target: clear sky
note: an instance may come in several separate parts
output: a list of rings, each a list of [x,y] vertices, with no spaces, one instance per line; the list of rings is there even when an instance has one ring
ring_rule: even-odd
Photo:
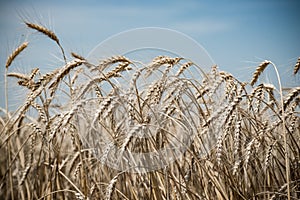
[[[0,2],[0,38],[1,46],[0,51],[1,75],[4,71],[6,58],[10,52],[25,40],[29,40],[35,47],[29,48],[12,67],[11,71],[28,71],[37,65],[41,68],[49,69],[59,63],[59,51],[53,43],[40,35],[26,29],[22,23],[22,19],[28,19],[34,22],[39,22],[51,29],[58,35],[66,51],[74,51],[84,56],[100,42],[113,35],[132,28],[149,27],[160,27],[173,29],[188,35],[202,45],[208,52],[220,69],[225,70],[245,80],[249,79],[256,66],[262,61],[266,59],[273,61],[280,69],[285,85],[299,85],[299,77],[291,76],[293,67],[300,54],[300,11],[300,0],[235,0],[229,1],[203,0],[143,1],[139,0],[125,1],[78,0],[66,1],[53,0],[45,1],[10,0]],[[3,77],[2,75],[0,91],[2,97],[3,91]],[[0,107],[4,107],[4,101],[1,97]]]

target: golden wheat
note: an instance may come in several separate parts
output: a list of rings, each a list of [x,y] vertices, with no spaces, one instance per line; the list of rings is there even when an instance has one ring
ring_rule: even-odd
[[[12,52],[7,59],[5,67],[8,68],[16,57],[28,46],[28,42],[25,42],[23,43]]]
[[[256,69],[254,73],[251,81],[250,84],[252,86],[256,83],[258,79],[261,74],[265,69],[271,62],[267,60],[266,60],[262,62]]]
[[[295,66],[294,67],[294,71],[293,72],[295,76],[298,72],[300,68],[300,56],[297,61]]]
[[[62,47],[58,38],[54,32],[50,30],[43,26],[29,22],[25,22],[27,21],[24,22],[27,26],[28,27],[37,31],[47,36],[54,41],[55,41],[61,50],[64,60],[66,63],[66,59],[64,51]]]
[[[290,92],[289,93],[286,97],[285,101],[284,102],[284,108],[285,110],[287,106],[292,102],[294,98],[298,96],[300,92],[300,87],[296,87]]]
[[[72,52],[71,51],[71,55],[75,58],[81,60],[86,60],[84,57],[76,53]]]
[[[58,85],[63,78],[73,69],[81,65],[82,63],[83,65],[83,61],[81,60],[76,59],[76,60],[71,61],[66,64],[65,66],[60,69],[56,76],[56,80],[49,86],[49,88],[51,91],[50,95],[53,96]]]
[[[299,142],[300,137],[299,102],[299,87],[293,87],[283,96],[270,84],[256,84],[260,75],[271,62],[266,60],[258,66],[249,84],[241,82],[228,72],[219,71],[218,66],[212,66],[211,71],[205,73],[197,66],[185,59],[160,55],[147,64],[130,60],[123,56],[114,56],[104,59],[96,66],[90,63],[82,56],[72,53],[74,59],[50,72],[42,74],[37,67],[28,74],[16,73],[4,73],[9,77],[15,78],[21,85],[29,88],[25,102],[13,113],[0,109],[4,114],[0,119],[0,173],[0,199],[169,199],[269,199],[284,198],[290,195],[294,200],[299,198]],[[51,31],[39,25],[27,24],[27,26],[40,32],[59,44],[57,36]],[[133,159],[136,154],[143,155],[154,154],[148,159],[146,155],[140,160]],[[286,175],[286,156],[290,163],[290,174]],[[176,150],[177,144],[182,144],[184,148],[179,148],[182,155],[178,155]],[[8,59],[13,60],[20,52],[11,54]],[[286,142],[282,137],[287,132]],[[64,81],[69,76],[70,82]],[[62,93],[69,98],[64,99]],[[283,111],[281,105],[283,97]]]

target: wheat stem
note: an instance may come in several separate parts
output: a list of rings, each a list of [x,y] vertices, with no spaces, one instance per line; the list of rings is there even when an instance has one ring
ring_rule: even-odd
[[[290,170],[289,157],[289,153],[287,141],[287,136],[288,138],[286,127],[286,123],[284,107],[283,92],[282,90],[281,79],[279,75],[279,73],[275,64],[271,62],[270,62],[275,70],[278,81],[279,87],[280,99],[282,114],[282,128],[284,140],[284,145],[285,153],[284,151],[285,159],[285,171],[287,188],[287,192],[288,200],[292,199],[291,198],[290,189]]]
[[[5,106],[6,114],[6,118],[9,119],[8,106],[8,87],[7,78],[8,70],[9,69],[5,68],[4,80],[5,94]]]

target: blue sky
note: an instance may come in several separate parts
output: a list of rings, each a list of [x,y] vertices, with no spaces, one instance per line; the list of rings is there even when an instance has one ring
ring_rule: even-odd
[[[169,1],[135,1],[82,1],[78,0],[68,1],[26,1],[13,1],[0,1],[0,61],[3,66],[0,71],[3,75],[6,58],[11,51],[26,39],[35,46],[26,50],[12,67],[11,71],[28,71],[37,65],[46,70],[51,68],[59,63],[59,51],[53,43],[40,35],[26,29],[22,23],[22,19],[29,19],[34,22],[40,22],[55,31],[67,52],[74,51],[85,56],[99,43],[109,37],[122,31],[134,28],[147,27],[158,27],[169,28],[186,34],[202,45],[208,52],[220,69],[225,70],[245,80],[249,79],[256,66],[263,60],[267,59],[273,61],[280,69],[285,85],[292,85],[299,84],[299,77],[292,77],[292,68],[300,54],[300,16],[299,11],[300,1],[294,0],[256,0],[246,1],[242,0],[224,1],[206,1],[202,0],[186,1],[179,0]],[[3,107],[3,98],[1,98],[0,106]],[[4,81],[0,78],[1,86]],[[0,88],[1,95],[4,88]]]

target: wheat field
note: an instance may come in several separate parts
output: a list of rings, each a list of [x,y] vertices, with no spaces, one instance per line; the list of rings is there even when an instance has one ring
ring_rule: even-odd
[[[31,45],[30,41],[25,41],[9,55],[5,64],[6,108],[1,109],[0,128],[0,199],[175,199],[300,199],[300,140],[299,99],[300,87],[282,88],[278,74],[279,86],[259,82],[259,78],[266,68],[278,68],[270,61],[263,61],[254,71],[248,82],[241,82],[229,73],[219,70],[217,66],[211,66],[211,72],[206,72],[186,58],[158,55],[149,63],[131,60],[121,55],[107,58],[92,64],[85,58],[73,52],[67,53],[54,32],[38,24],[25,22],[25,26],[52,40],[59,48],[64,64],[56,69],[43,74],[36,67],[28,74],[14,72],[13,65],[14,59]],[[7,88],[7,79],[13,79],[27,92],[26,100],[14,111],[8,111]],[[149,152],[155,155],[164,148],[179,145],[184,149],[178,155],[174,152],[169,153],[164,160],[146,156]],[[299,76],[298,72],[300,63],[300,57],[292,67],[294,76]],[[130,160],[133,154],[145,156],[140,160]],[[170,162],[167,157],[177,158]]]

